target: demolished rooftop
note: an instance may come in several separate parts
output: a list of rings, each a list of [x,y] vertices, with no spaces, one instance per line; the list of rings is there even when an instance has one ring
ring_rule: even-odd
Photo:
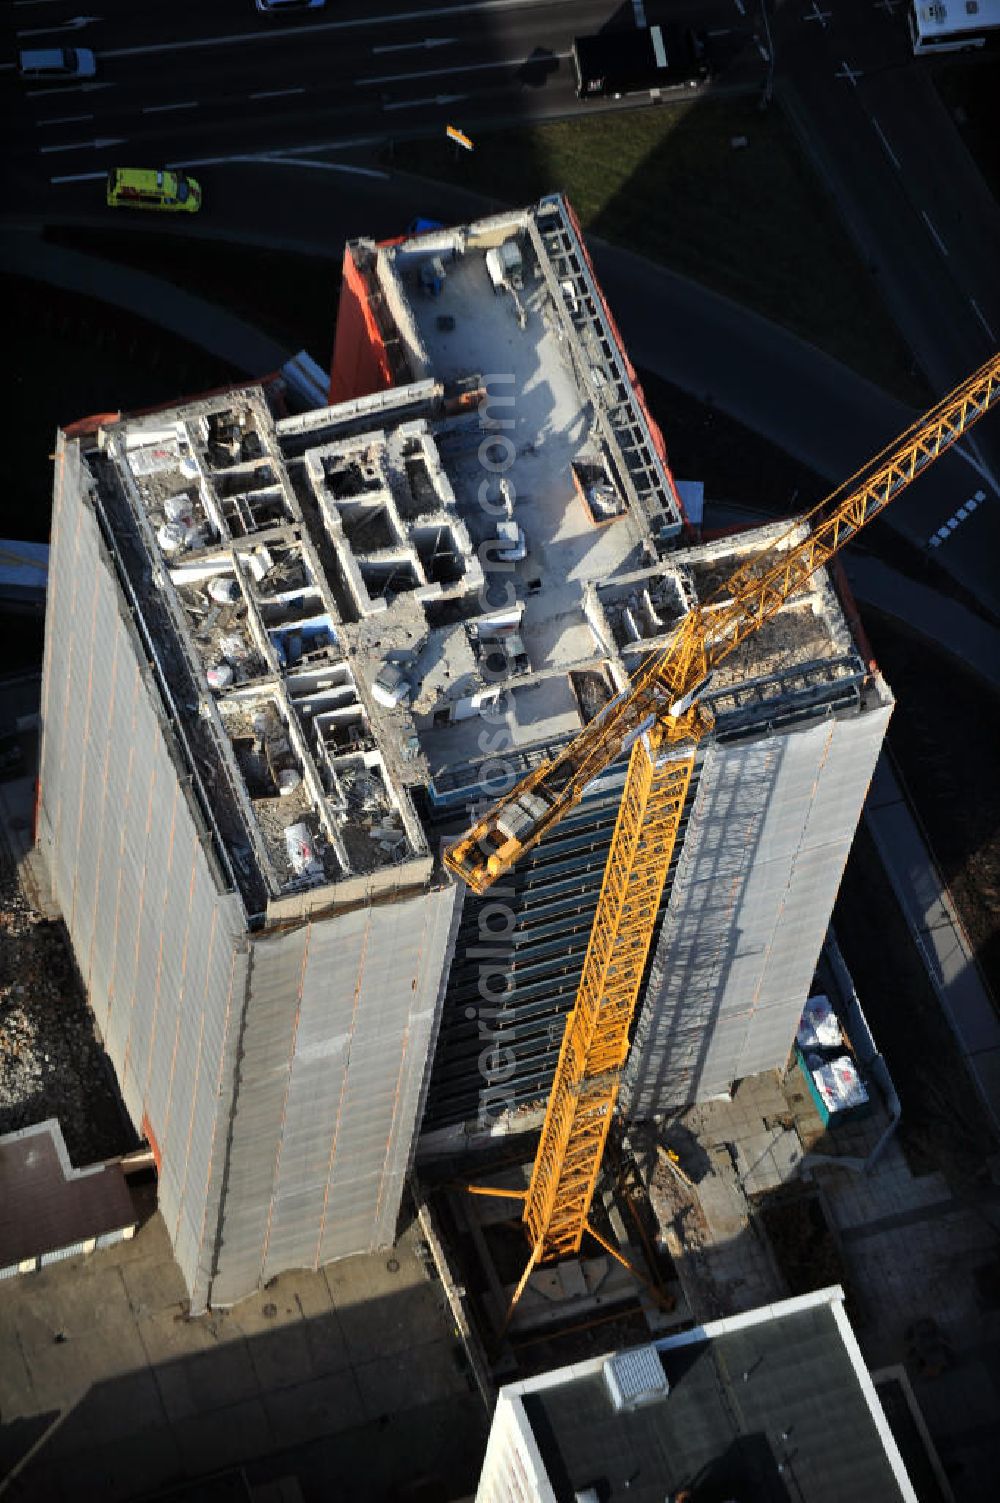
[[[97,508],[184,752],[224,876],[257,921],[427,881],[434,857],[420,810],[465,801],[482,784],[490,741],[483,719],[500,730],[514,770],[576,733],[625,683],[639,656],[662,643],[685,609],[713,592],[739,558],[773,540],[780,528],[675,553],[684,518],[658,433],[648,419],[562,199],[475,225],[382,247],[354,244],[355,263],[374,285],[405,384],[292,418],[274,413],[262,388],[252,387],[101,427],[89,457]],[[763,695],[780,698],[787,675],[856,688],[864,672],[830,587],[823,577],[736,654],[712,688],[717,715]]]

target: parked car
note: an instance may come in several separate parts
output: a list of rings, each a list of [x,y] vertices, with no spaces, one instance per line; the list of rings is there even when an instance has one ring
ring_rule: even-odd
[[[109,172],[107,180],[107,202],[109,206],[162,211],[197,212],[201,206],[202,197],[199,183],[181,171],[174,172],[156,169],[117,168]]]
[[[22,49],[18,56],[18,70],[21,77],[30,80],[42,80],[63,81],[93,77],[96,72],[96,59],[93,51],[81,48]]]

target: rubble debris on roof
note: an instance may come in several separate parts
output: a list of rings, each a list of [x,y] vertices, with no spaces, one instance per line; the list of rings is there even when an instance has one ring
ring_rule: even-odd
[[[226,804],[218,823],[237,883],[254,912],[304,892],[336,898],[426,880],[433,867],[432,844],[412,794],[427,787],[432,802],[451,801],[481,780],[492,728],[518,756],[538,757],[574,733],[626,684],[641,655],[663,643],[682,614],[724,580],[739,557],[771,540],[777,529],[675,552],[684,513],[562,199],[385,247],[352,245],[405,384],[326,408],[276,420],[260,387],[249,387],[105,426],[88,458],[168,693],[181,740],[210,802]],[[851,642],[829,585],[820,578],[733,659],[714,689],[787,666],[846,658]]]

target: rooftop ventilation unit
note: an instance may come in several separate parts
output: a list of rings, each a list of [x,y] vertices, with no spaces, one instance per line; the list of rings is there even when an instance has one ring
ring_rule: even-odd
[[[665,1399],[670,1389],[656,1348],[652,1345],[644,1345],[617,1353],[607,1359],[603,1367],[604,1377],[612,1404],[616,1412],[630,1411]]]

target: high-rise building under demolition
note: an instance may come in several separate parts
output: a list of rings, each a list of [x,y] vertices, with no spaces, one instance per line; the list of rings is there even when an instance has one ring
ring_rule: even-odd
[[[334,407],[282,416],[270,387],[250,386],[139,417],[85,422],[59,435],[54,499],[37,836],[128,1111],[156,1153],[161,1206],[195,1309],[234,1302],[274,1274],[390,1243],[415,1150],[502,1126],[545,1098],[580,969],[624,771],[615,767],[486,901],[454,885],[439,859],[442,842],[465,823],[469,803],[494,794],[595,716],[686,610],[780,527],[694,546],[664,452],[565,201],[553,197],[530,209],[392,244],[348,246],[332,381]],[[663,907],[630,1065],[628,1108],[639,1116],[728,1088],[736,1077],[784,1064],[891,707],[887,687],[861,656],[825,574],[737,652],[708,690],[717,730],[702,750]]]

